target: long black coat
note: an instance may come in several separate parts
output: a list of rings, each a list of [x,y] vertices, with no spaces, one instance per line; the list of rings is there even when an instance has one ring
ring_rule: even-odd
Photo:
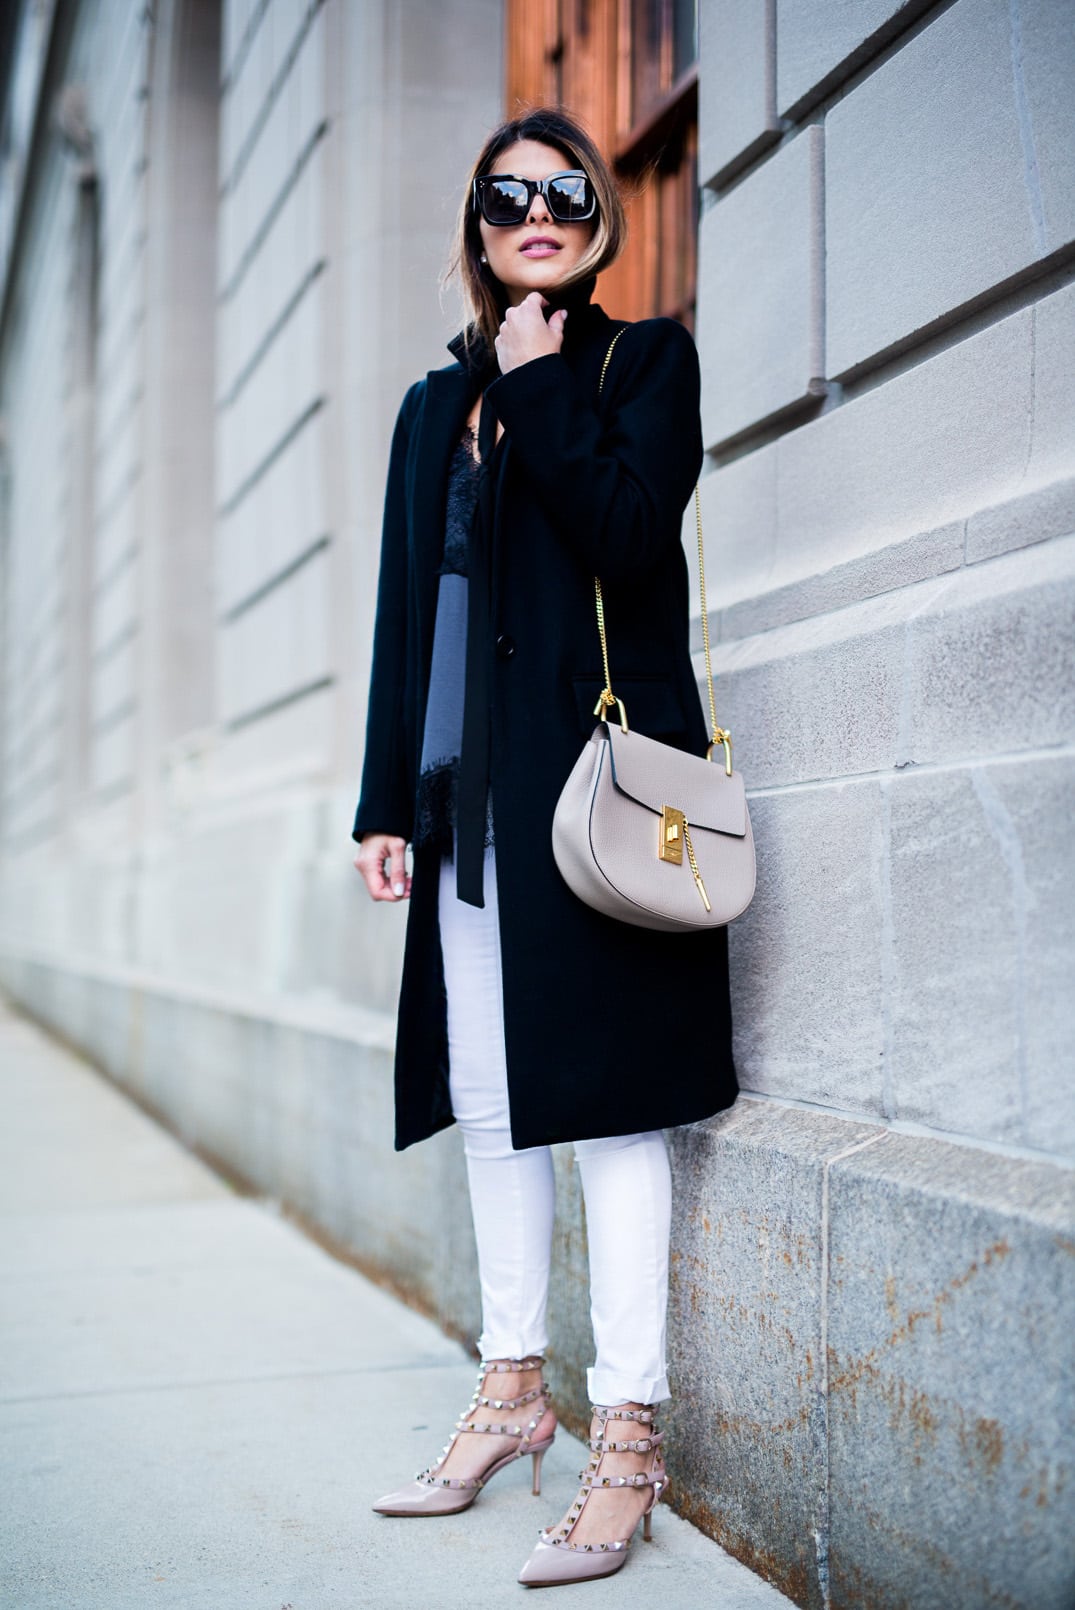
[[[700,467],[699,370],[695,346],[682,326],[662,318],[629,325],[617,344],[599,400],[599,373],[616,326],[586,295],[571,304],[561,353],[539,358],[493,380],[486,393],[505,429],[495,475],[488,654],[490,759],[512,1136],[516,1148],[697,1122],[732,1103],[736,1096],[724,931],[671,936],[621,924],[588,909],[563,884],[551,850],[551,823],[558,795],[594,722],[593,709],[603,681],[591,578],[603,578],[614,692],[624,701],[631,728],[701,754],[708,737],[689,654],[687,572],[680,523]],[[352,836],[379,830],[411,840],[442,551],[447,463],[486,375],[469,363],[457,337],[457,360],[409,389],[398,417],[389,465],[364,770]],[[396,1148],[401,1149],[451,1124],[445,991],[438,921],[438,856],[415,853],[396,1046]]]

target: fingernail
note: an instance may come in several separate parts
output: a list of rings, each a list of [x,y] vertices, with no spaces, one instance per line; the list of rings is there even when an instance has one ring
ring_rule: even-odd
[[[394,894],[398,897],[402,897],[405,892],[405,885],[402,883],[396,883],[393,887]]]

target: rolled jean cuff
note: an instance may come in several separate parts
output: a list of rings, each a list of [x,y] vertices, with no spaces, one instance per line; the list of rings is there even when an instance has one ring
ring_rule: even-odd
[[[647,1378],[635,1378],[590,1366],[587,1371],[587,1384],[591,1403],[606,1407],[631,1402],[654,1404],[667,1400],[671,1395],[666,1375]]]
[[[483,1333],[478,1342],[479,1357],[483,1363],[501,1360],[519,1360],[535,1357],[544,1357],[547,1350],[547,1337],[536,1331],[530,1340],[532,1345],[524,1346],[519,1345],[521,1338],[519,1334],[513,1336],[505,1333],[487,1335]]]

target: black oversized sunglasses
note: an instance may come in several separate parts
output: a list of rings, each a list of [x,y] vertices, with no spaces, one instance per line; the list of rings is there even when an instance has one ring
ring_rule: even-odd
[[[536,181],[510,175],[487,175],[476,178],[473,183],[473,202],[489,225],[511,227],[525,221],[537,193],[544,196],[549,213],[555,221],[566,224],[585,221],[593,217],[597,210],[596,197],[589,176],[581,170],[565,170]]]

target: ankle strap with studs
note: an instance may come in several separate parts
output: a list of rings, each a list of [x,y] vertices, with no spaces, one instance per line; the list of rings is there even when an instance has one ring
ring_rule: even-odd
[[[592,1452],[602,1454],[606,1452],[636,1452],[641,1453],[650,1452],[664,1442],[664,1433],[659,1432],[647,1437],[632,1440],[612,1441],[601,1439],[590,1439],[588,1445]]]
[[[602,1424],[611,1419],[635,1422],[642,1424],[652,1424],[655,1419],[655,1410],[653,1406],[648,1406],[638,1410],[628,1410],[624,1408],[592,1405],[592,1414],[599,1419]]]
[[[583,1490],[598,1488],[663,1486],[665,1477],[663,1468],[656,1464],[652,1472],[638,1472],[621,1476],[598,1476],[594,1470],[588,1468],[579,1474]]]

